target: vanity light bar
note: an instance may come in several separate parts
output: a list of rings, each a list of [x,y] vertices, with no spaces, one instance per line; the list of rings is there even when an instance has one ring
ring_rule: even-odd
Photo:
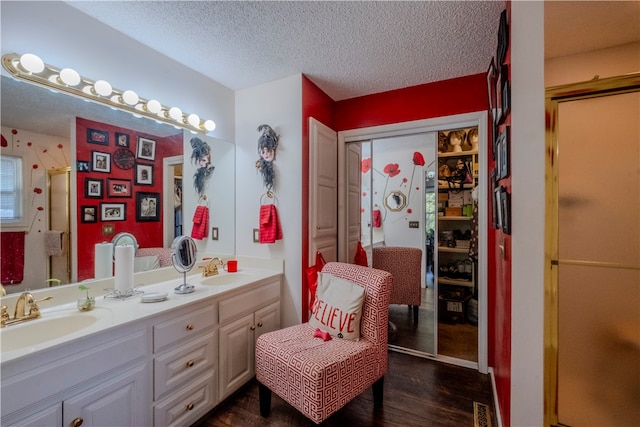
[[[163,106],[158,100],[141,98],[132,90],[123,91],[112,87],[109,83],[103,80],[96,81],[80,76],[75,70],[68,68],[61,69],[44,63],[38,56],[31,54],[20,55],[13,53],[2,56],[2,66],[15,78],[27,81],[36,85],[88,100],[130,113],[138,117],[144,117],[191,131],[205,134],[215,129],[215,122],[211,120],[203,120],[197,115],[182,112],[179,108]]]

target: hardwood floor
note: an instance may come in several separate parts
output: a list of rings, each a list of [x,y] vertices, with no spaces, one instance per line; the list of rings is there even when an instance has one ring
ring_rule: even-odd
[[[485,404],[490,408],[492,425],[497,426],[493,407],[490,377],[474,370],[392,351],[389,352],[389,368],[385,378],[383,408],[374,409],[371,387],[329,418],[323,425],[328,426],[416,426],[455,427],[474,425],[474,401]],[[314,426],[315,424],[273,393],[271,415],[267,418],[261,417],[259,413],[258,384],[255,378],[193,426],[195,427],[248,426]]]

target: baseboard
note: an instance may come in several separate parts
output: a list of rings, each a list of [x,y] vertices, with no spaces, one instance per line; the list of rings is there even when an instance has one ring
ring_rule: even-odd
[[[500,407],[498,399],[495,378],[493,368],[489,366],[488,370],[491,380],[493,398],[495,414],[497,423],[497,427],[501,427],[503,426]]]

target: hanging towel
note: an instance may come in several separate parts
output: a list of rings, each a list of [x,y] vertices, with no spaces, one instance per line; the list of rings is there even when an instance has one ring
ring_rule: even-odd
[[[276,206],[273,204],[260,205],[260,218],[259,239],[259,243],[264,244],[276,243],[274,242],[283,238],[282,229],[280,223]]]
[[[58,256],[62,255],[63,251],[63,241],[62,239],[63,235],[62,231],[53,230],[49,230],[45,232],[45,256]]]
[[[22,282],[24,278],[24,261],[25,239],[25,231],[18,232],[0,232],[0,244],[4,255],[1,257],[0,268],[1,266],[0,281],[3,285],[18,284]],[[12,254],[8,257],[6,254]]]
[[[373,227],[377,228],[381,227],[382,223],[381,216],[381,211],[378,209],[374,209],[372,213],[373,213],[372,217],[373,221]]]
[[[193,219],[193,226],[191,234],[191,237],[198,240],[201,240],[208,237],[209,210],[207,206],[202,205],[198,205],[196,208]]]

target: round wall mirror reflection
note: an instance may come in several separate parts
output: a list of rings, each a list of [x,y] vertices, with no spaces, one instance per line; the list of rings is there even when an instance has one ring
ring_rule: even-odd
[[[387,208],[391,211],[399,211],[406,207],[407,203],[407,197],[403,192],[396,190],[397,191],[392,191],[385,196],[384,203]]]
[[[183,273],[184,277],[184,280],[182,284],[174,289],[175,293],[180,294],[190,293],[195,291],[195,287],[186,283],[186,275],[194,266],[196,262],[197,247],[194,240],[188,236],[180,236],[175,238],[171,246],[172,251],[171,258],[173,266],[179,273]]]

